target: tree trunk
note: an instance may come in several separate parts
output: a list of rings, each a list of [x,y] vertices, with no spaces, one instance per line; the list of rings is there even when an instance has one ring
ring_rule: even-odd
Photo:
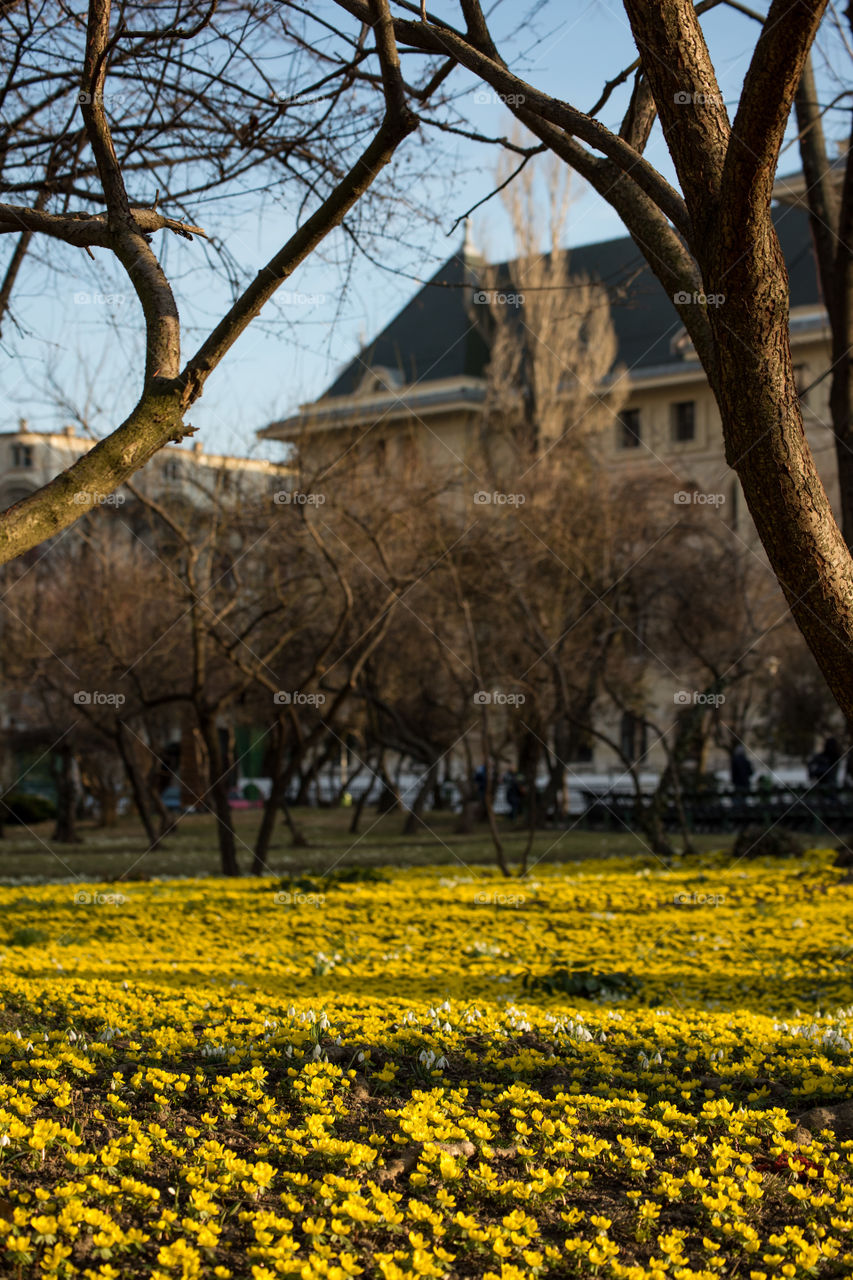
[[[286,799],[289,786],[300,755],[292,756],[286,766],[282,768],[285,739],[284,727],[280,723],[277,729],[271,765],[271,792],[265,803],[261,822],[256,839],[251,870],[253,875],[262,875],[266,867],[266,860],[279,808],[290,831],[293,847],[307,847],[308,840],[296,825]]]
[[[58,748],[58,761],[53,764],[57,787],[57,817],[52,839],[59,843],[77,843],[76,822],[76,800],[73,773],[74,754],[71,745],[65,741]]]
[[[206,748],[208,768],[209,786],[207,794],[210,798],[216,819],[222,876],[236,876],[240,874],[236,851],[236,844],[231,811],[228,799],[228,782],[223,770],[223,762],[219,735],[215,719],[202,714],[199,718],[199,728]]]
[[[149,844],[148,852],[158,847],[160,840],[156,833],[149,813],[145,795],[145,789],[136,764],[132,757],[132,748],[125,742],[122,724],[119,721],[115,737],[116,746],[130,786],[136,808],[146,834]]]
[[[413,804],[404,822],[402,835],[412,835],[422,823],[421,816],[426,799],[435,782],[438,764],[435,762],[430,765],[417,793]]]
[[[382,790],[376,804],[377,813],[384,815],[392,812],[398,809],[400,805],[399,793],[389,777],[383,763],[378,771],[382,782]]]
[[[726,313],[711,317],[720,355],[717,395],[725,436],[727,461],[737,472],[757,530],[792,613],[846,718],[853,721],[853,562],[831,509],[805,436],[789,346],[787,273],[775,233],[769,228],[734,266],[727,255],[717,254],[707,292],[724,292],[727,302],[713,310]]]
[[[281,807],[283,816],[291,836],[291,841],[292,847],[309,847],[309,841],[302,831],[296,824],[286,800],[286,786],[285,792],[282,796],[281,801]]]
[[[97,827],[104,828],[109,828],[117,825],[118,815],[118,797],[112,787],[104,786],[98,799],[100,812]]]

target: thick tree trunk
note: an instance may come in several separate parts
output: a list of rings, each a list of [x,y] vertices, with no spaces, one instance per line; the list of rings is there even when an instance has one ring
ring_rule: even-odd
[[[848,722],[853,720],[853,561],[833,515],[805,435],[789,345],[787,272],[773,227],[757,228],[754,240],[734,263],[730,247],[737,235],[737,227],[727,225],[723,213],[717,247],[708,269],[708,292],[722,292],[727,300],[710,316],[720,356],[715,388],[723,424],[727,461],[737,471],[755,526],[793,614]]]

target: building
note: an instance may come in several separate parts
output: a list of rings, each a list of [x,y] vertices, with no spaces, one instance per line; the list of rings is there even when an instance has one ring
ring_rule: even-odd
[[[429,468],[454,474],[460,487],[469,490],[483,443],[483,421],[487,411],[490,350],[489,308],[482,300],[498,278],[513,287],[513,263],[488,267],[466,233],[464,242],[379,334],[365,345],[316,400],[301,405],[295,414],[264,426],[258,436],[287,444],[307,477],[340,464],[346,468],[359,449],[373,458],[378,473],[390,478],[417,453]],[[597,441],[599,458],[614,479],[663,479],[671,484],[674,502],[687,501],[689,492],[715,496],[717,508],[742,545],[758,541],[735,474],[726,463],[719,414],[710,387],[673,302],[652,273],[634,242],[628,236],[572,249],[568,259],[567,288],[587,278],[606,290],[616,342],[616,358],[597,390],[602,399],[619,383],[618,408],[604,417]],[[790,333],[807,434],[831,501],[837,507],[835,452],[829,410],[830,333],[820,288],[802,183],[795,178],[781,178],[776,186],[773,213],[790,280]],[[610,735],[635,744],[626,753],[642,759],[645,739],[627,715]],[[615,766],[616,754],[596,745],[594,768]],[[660,748],[651,752],[646,763],[657,770],[665,764]],[[714,767],[726,768],[726,755],[719,751]],[[672,711],[672,688],[666,694]]]
[[[419,448],[430,467],[461,473],[463,460],[470,463],[481,446],[480,423],[486,401],[489,348],[488,307],[479,304],[479,291],[486,286],[488,268],[466,234],[465,241],[392,321],[355,356],[317,400],[301,405],[296,414],[261,428],[259,437],[292,445],[308,474],[347,456],[356,442],[373,453],[378,468],[391,476]],[[746,537],[752,536],[752,525],[741,498],[738,480],[725,462],[719,414],[705,376],[674,305],[629,237],[574,248],[569,256],[569,276],[597,281],[607,289],[618,350],[609,381],[618,378],[621,405],[599,443],[604,464],[616,475],[641,475],[650,468],[671,473],[674,491],[694,489],[723,496],[727,520]],[[834,446],[828,409],[829,381],[817,382],[830,366],[829,330],[820,292],[806,209],[801,204],[801,184],[788,177],[777,183],[774,218],[790,276],[792,349],[800,385],[807,433],[832,502],[836,493]],[[512,264],[500,264],[497,274],[512,281]]]
[[[190,503],[207,503],[215,492],[267,495],[292,486],[293,469],[284,463],[274,463],[267,460],[206,453],[201,441],[195,441],[192,449],[161,449],[133,479],[133,485],[152,497],[181,498]],[[74,426],[67,426],[58,432],[33,431],[22,418],[16,430],[0,433],[0,511],[20,501],[55,477],[92,448],[94,442],[90,437],[78,434]],[[110,505],[123,505],[130,499],[127,491],[119,488]]]
[[[195,441],[192,449],[174,448],[160,451],[131,479],[134,490],[163,504],[171,511],[202,512],[218,500],[229,506],[251,501],[274,509],[275,496],[293,488],[293,469],[284,463],[205,452],[201,441]],[[44,722],[37,689],[5,687],[0,702],[0,790],[14,783],[53,799],[55,795],[54,756],[51,745],[57,736]],[[29,496],[92,448],[93,440],[68,426],[57,432],[32,431],[22,419],[16,430],[0,433],[0,510]],[[174,784],[186,805],[203,792],[199,734],[182,708],[176,710],[169,744],[160,761],[163,785]],[[104,498],[102,515],[112,521],[109,531],[110,545],[123,549],[146,547],[160,559],[161,537],[130,490],[124,486]],[[232,727],[225,716],[220,728],[225,760],[244,759],[244,766],[260,771],[261,752],[252,749],[253,731],[245,726]],[[58,553],[76,556],[82,545],[73,527],[62,538]],[[27,553],[19,562],[25,569],[57,545],[52,541]],[[85,563],[75,559],[73,573],[85,577]]]

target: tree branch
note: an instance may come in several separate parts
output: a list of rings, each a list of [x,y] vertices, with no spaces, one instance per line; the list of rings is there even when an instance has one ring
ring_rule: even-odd
[[[429,26],[397,18],[394,23],[398,41],[417,49],[448,55],[490,85],[510,106],[515,99],[542,119],[584,142],[610,159],[650,196],[685,237],[689,237],[690,222],[684,202],[678,192],[631,146],[599,122],[575,108],[540,91],[479,50],[452,28],[436,21]],[[337,0],[340,6],[362,22],[368,19],[369,7],[366,0]]]
[[[0,203],[0,234],[22,232],[43,233],[77,247],[94,247],[113,248],[114,239],[107,216],[87,213],[53,214],[42,209]],[[203,228],[169,218],[150,208],[130,208],[129,212],[139,233],[146,235],[159,230],[169,230],[190,240],[196,235],[207,238]]]
[[[757,43],[746,75],[725,163],[722,192],[730,218],[747,217],[751,211],[769,206],[779,151],[806,60],[826,6],[826,0],[773,0]]]
[[[188,406],[200,395],[207,377],[269,299],[334,226],[338,225],[391,159],[399,144],[418,127],[418,119],[408,106],[400,71],[399,60],[386,0],[370,0],[376,16],[373,26],[383,77],[386,100],[386,112],[377,134],[349,171],[324,202],[260,271],[187,364],[182,376],[185,386],[185,402]]]
[[[81,109],[88,139],[94,156],[108,211],[107,220],[112,237],[112,249],[125,268],[141,303],[146,323],[146,384],[158,378],[175,378],[180,368],[180,324],[177,307],[167,278],[133,216],[106,117],[103,97],[109,50],[110,0],[90,0],[84,62]]]

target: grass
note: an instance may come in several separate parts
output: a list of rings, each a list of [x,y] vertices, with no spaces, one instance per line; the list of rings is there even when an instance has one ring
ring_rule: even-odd
[[[9,826],[0,845],[0,879],[46,879],[92,877],[107,881],[123,878],[219,875],[214,818],[208,814],[187,814],[161,848],[150,852],[144,832],[134,816],[122,817],[114,828],[100,828],[81,822],[79,844],[65,845],[51,841],[52,822],[39,824],[30,829]],[[494,864],[494,851],[485,826],[468,835],[455,834],[456,816],[446,812],[430,812],[426,824],[415,835],[402,835],[403,818],[398,814],[378,815],[370,809],[363,816],[361,834],[349,835],[351,812],[345,809],[308,809],[295,811],[296,820],[310,842],[308,848],[295,848],[280,822],[267,857],[269,873],[276,875],[301,871],[323,873],[338,865],[354,862],[367,864],[484,866]],[[530,863],[562,863],[592,857],[642,854],[648,850],[642,838],[627,831],[603,834],[571,829],[537,831]],[[243,871],[249,871],[259,819],[258,811],[234,811],[238,855]],[[499,825],[509,860],[516,865],[526,843],[526,834],[503,821]],[[698,835],[695,840],[698,850],[707,851],[731,844],[733,837]]]

